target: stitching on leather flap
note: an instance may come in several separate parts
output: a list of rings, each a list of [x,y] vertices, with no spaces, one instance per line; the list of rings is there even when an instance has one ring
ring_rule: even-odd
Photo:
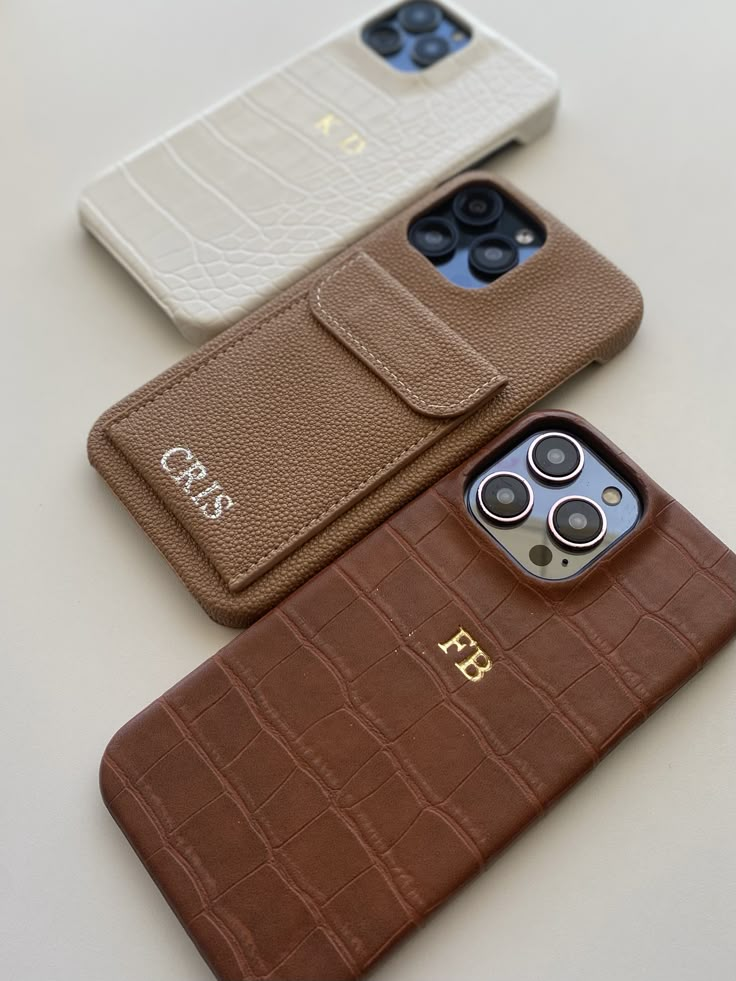
[[[316,285],[313,292],[314,305],[319,313],[320,318],[341,335],[352,349],[376,368],[391,386],[396,388],[413,407],[427,413],[452,415],[458,414],[492,388],[506,381],[505,377],[464,339],[422,304],[420,300],[403,287],[365,252],[359,251]],[[359,262],[368,265],[368,270],[379,275],[382,281],[396,287],[400,299],[419,311],[427,326],[443,333],[465,354],[484,364],[488,372],[474,389],[454,401],[439,402],[431,401],[418,393],[401,375],[398,368],[390,366],[384,357],[380,357],[367,346],[359,336],[325,307],[324,289],[352,266]]]

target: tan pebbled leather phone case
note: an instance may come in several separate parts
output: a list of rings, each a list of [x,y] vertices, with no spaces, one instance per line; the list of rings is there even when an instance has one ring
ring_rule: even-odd
[[[736,632],[736,556],[586,422],[563,412],[530,415],[409,505],[127,724],[111,741],[102,763],[101,784],[107,805],[213,970],[220,979],[342,979],[355,977],[479,869],[689,678]],[[639,525],[578,577],[555,583],[530,578],[495,544],[465,510],[464,489],[483,464],[537,429],[560,429],[577,434],[628,479],[644,503]],[[494,663],[478,684],[457,670],[452,637],[465,630]]]
[[[631,339],[642,317],[641,295],[631,281],[568,228],[510,186],[479,171],[446,183],[316,273],[104,413],[88,439],[92,462],[213,619],[234,627],[247,625],[488,439],[534,402],[591,362],[608,360]],[[546,243],[534,256],[484,289],[464,289],[447,281],[406,239],[409,221],[455,189],[470,183],[496,185],[528,211],[546,231]]]

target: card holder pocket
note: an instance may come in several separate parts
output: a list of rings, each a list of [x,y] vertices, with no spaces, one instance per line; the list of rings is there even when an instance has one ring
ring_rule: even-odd
[[[236,594],[428,447],[499,390],[506,380],[488,360],[366,253],[361,251],[269,317],[235,331],[230,340],[144,396],[106,424],[107,437],[193,539],[231,592]]]
[[[369,255],[360,251],[313,287],[310,298],[312,310],[327,328],[417,412],[434,417],[452,417],[466,414],[506,381],[489,361],[404,287]]]

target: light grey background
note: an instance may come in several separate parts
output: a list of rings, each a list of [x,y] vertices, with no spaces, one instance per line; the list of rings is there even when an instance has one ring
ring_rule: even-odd
[[[99,801],[95,772],[106,741],[122,723],[229,639],[233,633],[209,621],[85,460],[85,433],[100,411],[187,352],[187,345],[143,292],[76,226],[75,201],[80,187],[98,170],[373,7],[361,1],[131,0],[112,4],[93,0],[4,0],[0,14],[0,298],[3,336],[2,389],[3,642],[0,687],[0,951],[2,976],[17,981],[194,981],[210,974]],[[586,372],[546,402],[590,417],[733,548],[736,543],[734,453],[736,330],[734,315],[736,8],[729,2],[467,0],[474,13],[555,68],[561,76],[564,102],[554,131],[535,145],[503,154],[496,167],[601,249],[639,283],[647,300],[644,326],[632,346],[607,367]],[[494,865],[380,966],[375,978],[427,981],[456,977],[508,981],[730,981],[736,973],[736,781],[736,650],[733,644]]]

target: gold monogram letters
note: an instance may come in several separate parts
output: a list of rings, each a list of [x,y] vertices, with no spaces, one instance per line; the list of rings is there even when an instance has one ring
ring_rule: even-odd
[[[337,145],[341,152],[347,155],[356,155],[362,153],[368,142],[356,132],[344,135],[345,123],[332,113],[327,113],[315,123],[315,128],[324,136],[330,138],[334,136],[337,141]]]
[[[492,660],[479,646],[477,642],[464,628],[460,627],[459,631],[445,643],[438,643],[438,646],[446,655],[451,647],[455,648],[455,654],[468,650],[472,652],[459,661],[455,661],[455,666],[469,681],[477,682],[492,669]]]

